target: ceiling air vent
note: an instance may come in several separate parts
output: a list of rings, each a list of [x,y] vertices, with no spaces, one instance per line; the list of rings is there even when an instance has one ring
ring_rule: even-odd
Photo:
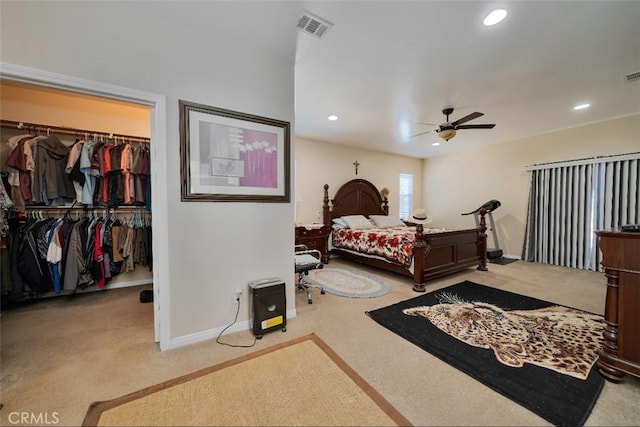
[[[322,38],[326,33],[333,25],[333,24],[321,18],[306,11],[303,11],[303,15],[299,18],[297,26],[298,29],[317,38]]]
[[[628,83],[640,80],[640,72],[636,72],[625,76],[625,81]]]

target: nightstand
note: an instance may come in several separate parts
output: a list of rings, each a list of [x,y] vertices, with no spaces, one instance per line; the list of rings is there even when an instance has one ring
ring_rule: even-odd
[[[329,263],[328,237],[331,231],[331,227],[326,225],[318,224],[311,224],[309,225],[299,225],[295,227],[295,244],[304,244],[310,249],[316,249],[320,251],[322,255],[322,262],[325,264]]]

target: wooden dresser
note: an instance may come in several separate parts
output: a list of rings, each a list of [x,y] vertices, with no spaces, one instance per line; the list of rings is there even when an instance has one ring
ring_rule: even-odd
[[[322,262],[325,264],[329,263],[329,257],[328,240],[331,230],[330,226],[319,224],[311,224],[307,226],[303,225],[299,225],[295,227],[295,244],[302,244],[306,245],[308,249],[316,249],[320,251],[322,255]]]
[[[603,256],[602,264],[607,280],[607,287],[605,307],[605,330],[603,334],[605,341],[604,346],[599,353],[598,365],[601,374],[608,380],[614,382],[619,382],[628,374],[640,377],[640,233],[609,231],[597,231],[596,234],[599,238],[599,243]]]

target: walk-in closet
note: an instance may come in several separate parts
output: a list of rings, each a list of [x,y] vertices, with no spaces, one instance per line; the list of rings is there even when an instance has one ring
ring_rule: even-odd
[[[26,301],[35,302],[52,298],[136,286],[142,291],[151,289],[153,264],[151,222],[152,203],[151,198],[150,107],[102,97],[15,81],[1,80],[0,85],[0,167],[2,186],[0,195],[1,225],[1,284],[3,308]]]

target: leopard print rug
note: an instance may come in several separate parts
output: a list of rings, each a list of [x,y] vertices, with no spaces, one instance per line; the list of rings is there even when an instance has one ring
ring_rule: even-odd
[[[487,303],[466,301],[447,293],[441,293],[438,297],[440,303],[432,306],[421,306],[404,309],[403,313],[407,315],[425,317],[434,325],[444,332],[457,339],[470,345],[493,350],[498,361],[512,367],[520,367],[528,363],[584,380],[598,358],[598,350],[602,347],[604,323],[603,317],[578,310],[556,305],[540,309],[508,311]]]

